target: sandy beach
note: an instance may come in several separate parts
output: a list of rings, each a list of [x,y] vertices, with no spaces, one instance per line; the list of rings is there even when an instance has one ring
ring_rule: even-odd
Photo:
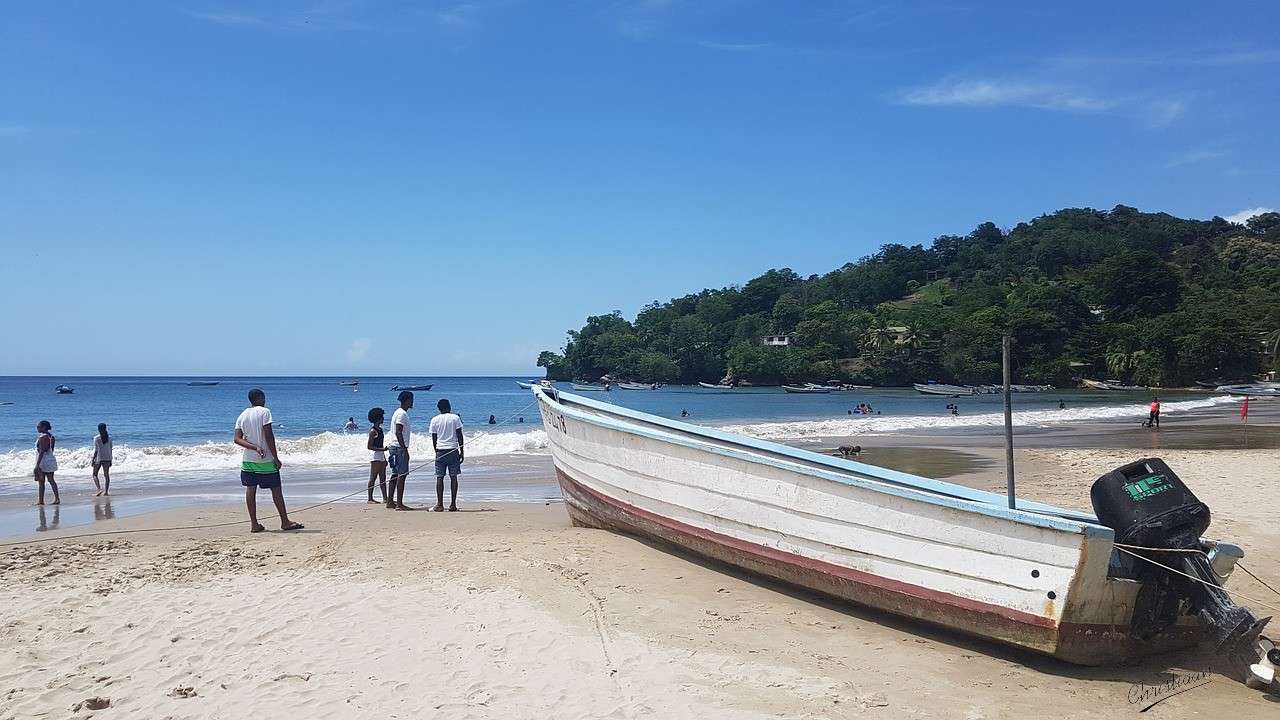
[[[713,718],[928,717],[1017,718],[1051,711],[1059,718],[1099,718],[1137,712],[1144,689],[1194,675],[1207,665],[1205,655],[1182,653],[1122,667],[1081,668],[785,589],[616,534],[572,527],[561,504],[487,504],[456,514],[387,512],[379,506],[331,505],[301,514],[306,531],[249,536],[243,524],[199,531],[143,532],[6,547],[0,553],[0,625],[6,638],[0,660],[0,719],[71,717],[208,718],[408,718],[438,714],[462,718]],[[1176,451],[1161,454],[1215,511],[1211,535],[1231,538],[1246,548],[1245,566],[1275,583],[1280,565],[1280,536],[1270,516],[1280,464],[1273,451]],[[1087,508],[1087,485],[1098,473],[1136,456],[1132,450],[1019,450],[1021,496]],[[1207,684],[1161,701],[1147,715],[1171,717],[1218,714],[1227,706],[1245,718],[1275,712],[1275,701],[1211,672]],[[128,530],[241,520],[239,507],[202,507],[162,512],[45,533],[39,539],[88,531]],[[1004,485],[993,463],[958,477],[964,483],[996,489]],[[1267,591],[1237,571],[1231,587],[1263,600]]]

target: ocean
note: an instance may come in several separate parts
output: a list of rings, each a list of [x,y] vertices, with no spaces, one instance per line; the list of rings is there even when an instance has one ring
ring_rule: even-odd
[[[59,478],[88,478],[97,423],[106,422],[114,442],[113,480],[125,484],[130,473],[164,474],[172,479],[186,473],[236,470],[240,451],[231,442],[234,421],[246,404],[246,391],[256,386],[266,391],[283,460],[290,468],[356,466],[367,462],[365,443],[368,409],[379,405],[390,415],[397,403],[393,385],[433,385],[432,390],[415,393],[413,453],[424,458],[431,447],[425,428],[439,398],[448,398],[467,426],[469,457],[545,453],[546,441],[531,393],[518,387],[513,377],[0,377],[0,404],[0,428],[0,495],[17,488],[29,493],[37,420],[49,419],[58,440]],[[907,387],[810,395],[786,394],[778,388],[751,388],[723,391],[684,386],[667,386],[656,391],[594,392],[588,396],[661,416],[712,425],[759,437],[782,440],[915,431],[953,432],[1001,425],[1003,419],[1000,395],[981,395],[956,399],[922,395]],[[1020,428],[1145,417],[1150,394],[1066,390],[1014,395],[1015,419]],[[1230,398],[1199,393],[1169,394],[1163,398],[1165,415],[1235,402]],[[877,414],[866,416],[848,414],[860,403],[869,403]],[[57,395],[53,389],[62,382],[75,388],[73,395]],[[361,430],[348,434],[341,428],[353,416]],[[958,416],[945,409],[950,402],[959,405]],[[212,386],[192,386],[190,382],[218,382]],[[359,379],[358,388],[338,383]],[[491,414],[499,424],[488,425]]]

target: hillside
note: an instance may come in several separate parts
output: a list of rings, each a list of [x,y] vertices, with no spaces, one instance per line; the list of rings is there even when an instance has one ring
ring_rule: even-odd
[[[1217,218],[1202,222],[1118,206],[1110,211],[1066,209],[1020,224],[1007,233],[987,222],[964,236],[939,236],[930,246],[887,244],[877,253],[827,273],[803,278],[786,268],[769,271],[739,286],[710,290],[647,305],[630,322],[618,313],[590,316],[582,329],[570,331],[561,353],[543,351],[537,362],[554,379],[610,377],[675,382],[717,381],[727,376],[757,384],[843,379],[880,385],[900,385],[929,378],[960,383],[990,383],[1000,378],[1000,335],[1013,335],[1016,381],[1067,384],[1080,375],[1105,376],[1152,386],[1185,385],[1199,379],[1242,379],[1275,367],[1275,344],[1280,338],[1280,213],[1254,216],[1245,227]],[[765,337],[785,337],[786,346],[765,346]]]

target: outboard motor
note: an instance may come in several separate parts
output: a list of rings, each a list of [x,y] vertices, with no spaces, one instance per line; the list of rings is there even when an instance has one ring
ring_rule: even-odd
[[[1223,589],[1200,540],[1210,521],[1210,512],[1161,459],[1147,458],[1115,469],[1096,480],[1091,489],[1092,505],[1100,523],[1115,530],[1115,543],[1145,548],[1131,552],[1187,575],[1180,575],[1148,562],[1138,561],[1134,571],[1143,584],[1135,603],[1131,635],[1146,639],[1175,623],[1183,600],[1209,631],[1217,653],[1232,657],[1238,669],[1259,663],[1260,634],[1270,618],[1257,619],[1248,609],[1236,605]]]

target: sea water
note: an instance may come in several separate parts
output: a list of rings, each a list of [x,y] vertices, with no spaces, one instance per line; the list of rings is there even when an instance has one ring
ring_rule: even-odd
[[[308,377],[80,377],[0,377],[0,404],[0,427],[0,491],[17,481],[29,484],[35,457],[36,422],[45,418],[53,424],[61,477],[88,476],[97,424],[107,422],[114,446],[114,478],[130,473],[174,474],[237,469],[241,450],[231,443],[235,418],[247,404],[246,391],[257,386],[266,392],[281,455],[291,468],[366,464],[367,413],[371,407],[382,407],[389,418],[397,403],[393,385],[433,385],[432,390],[415,392],[412,452],[422,458],[431,450],[426,428],[440,398],[447,398],[467,426],[467,452],[472,457],[545,452],[546,440],[532,395],[509,377],[404,377],[372,378]],[[610,392],[587,392],[584,396],[667,417],[771,439],[797,439],[922,430],[943,432],[1002,425],[1002,397],[997,394],[950,398],[920,394],[907,387],[814,394],[788,394],[777,388],[745,388],[728,391],[670,385],[657,390],[623,390],[616,387]],[[1021,427],[1145,417],[1150,393],[1063,391],[1014,394],[1015,422]],[[1231,397],[1186,393],[1163,398],[1165,414],[1236,402]],[[73,386],[75,394],[59,395],[53,391],[60,382]],[[872,415],[850,414],[861,403],[871,404]],[[352,416],[360,429],[348,434],[342,427]],[[339,382],[360,379],[355,388]],[[196,382],[218,382],[213,386],[192,386]],[[948,404],[958,405],[958,414],[951,414]]]

